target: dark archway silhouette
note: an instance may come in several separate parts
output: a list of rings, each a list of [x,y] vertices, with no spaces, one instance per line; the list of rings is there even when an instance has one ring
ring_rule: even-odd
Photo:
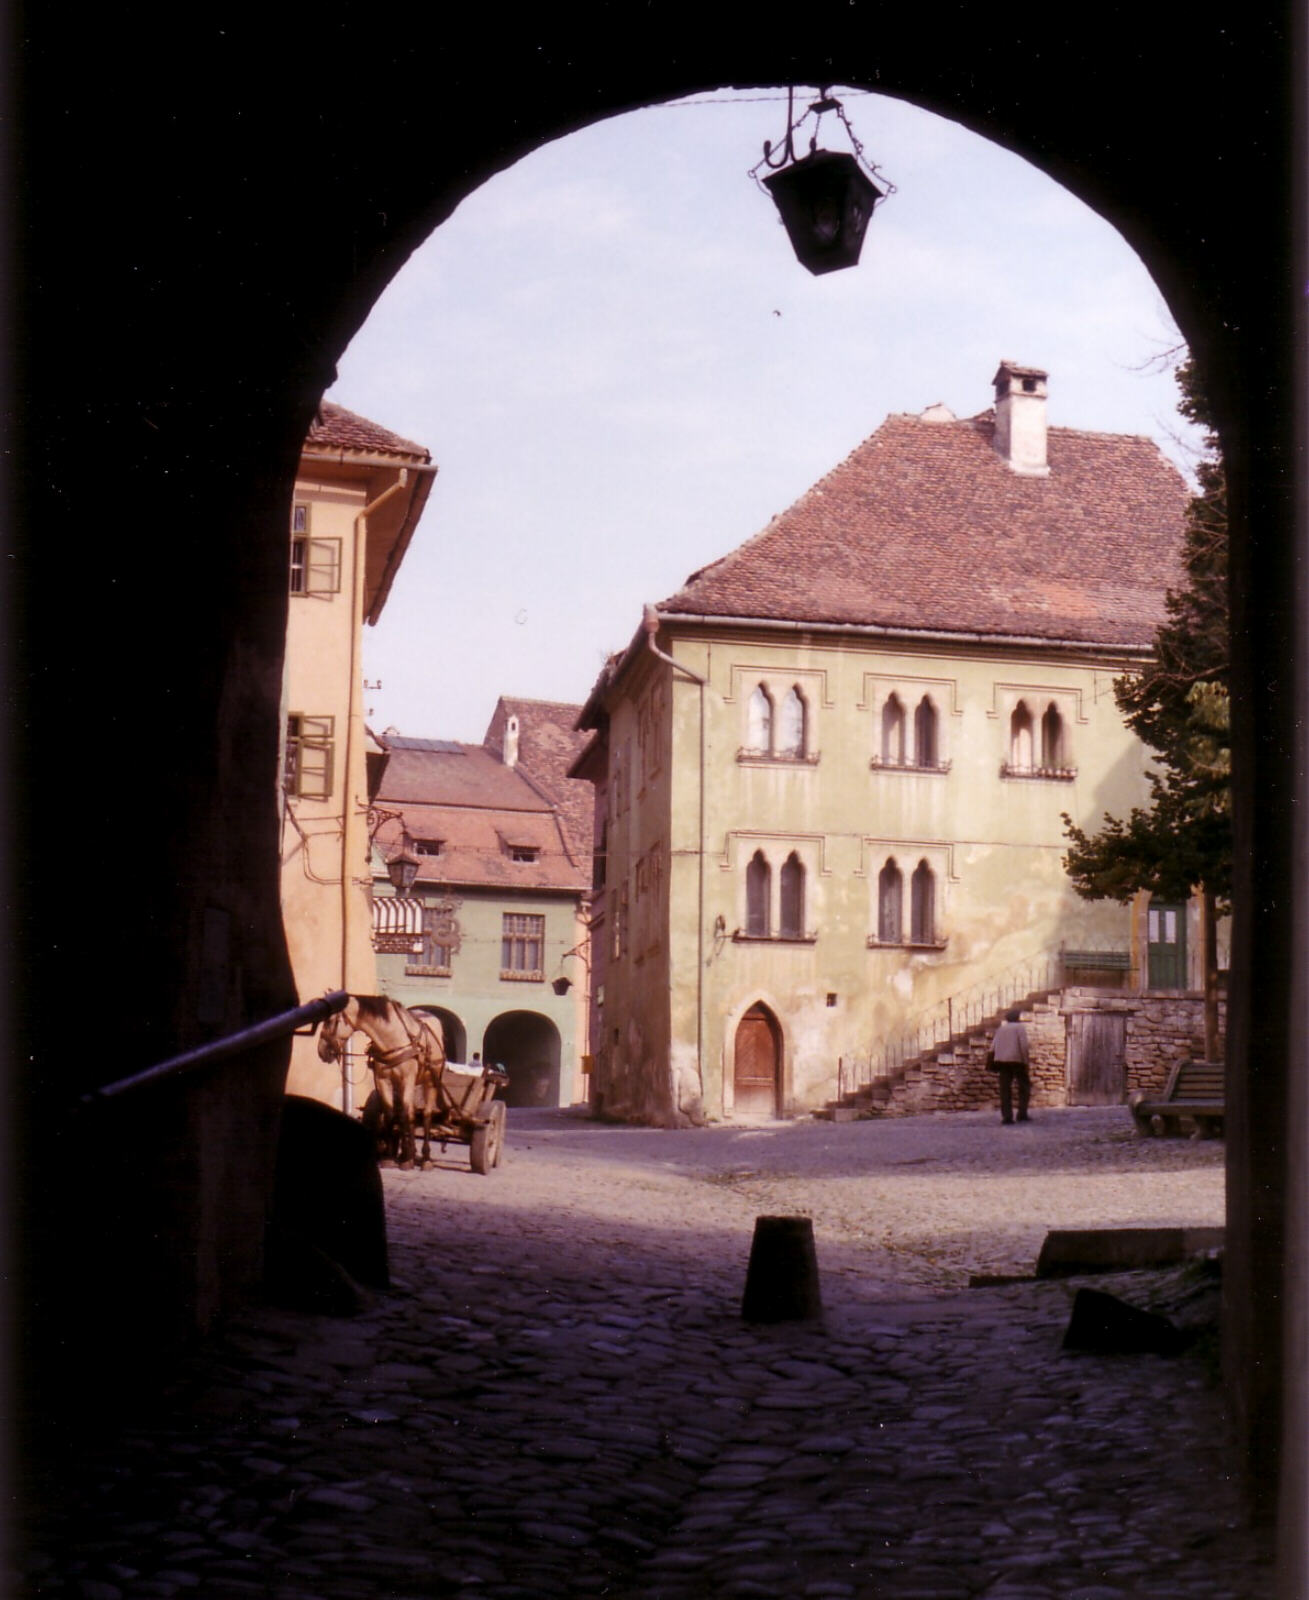
[[[10,717],[11,821],[25,841],[9,858],[14,890],[15,1118],[16,1269],[26,1274],[33,1406],[114,1373],[206,1326],[258,1279],[286,1050],[267,1045],[237,1074],[208,1074],[107,1119],[66,1151],[56,1141],[77,1092],[269,1015],[295,1001],[279,923],[273,771],[286,599],[283,542],[295,456],[338,357],[404,259],[474,187],[539,144],[591,120],[706,88],[844,82],[908,98],[1024,155],[1115,225],[1148,266],[1207,378],[1226,451],[1232,521],[1234,794],[1238,871],[1229,1007],[1228,1228],[1225,1345],[1235,1419],[1251,1463],[1274,1464],[1287,1400],[1291,1506],[1305,1502],[1309,1378],[1282,1358],[1283,1313],[1299,1328],[1309,1313],[1309,1197],[1288,1184],[1288,1154],[1309,1138],[1309,1024],[1296,993],[1309,964],[1305,760],[1285,729],[1307,723],[1296,639],[1309,636],[1309,606],[1295,580],[1303,545],[1303,252],[1291,187],[1305,88],[1300,13],[1276,5],[1112,25],[1051,12],[1008,30],[981,7],[951,15],[820,0],[785,30],[687,30],[684,15],[659,1],[635,14],[618,52],[607,12],[584,7],[530,30],[471,15],[455,62],[422,31],[378,29],[375,11],[347,7],[307,28],[269,15],[175,18],[168,44],[193,71],[156,72],[144,19],[84,18],[71,38],[54,9],[27,8],[17,51],[24,133],[16,142],[18,221],[16,524],[22,529],[10,572],[23,711]],[[69,906],[83,895],[79,866],[40,847],[83,837],[89,788],[103,840],[149,837],[114,908],[115,935],[76,978],[86,1014],[113,1020],[112,1046],[72,1052],[56,1027]],[[484,53],[511,116],[485,117]],[[1309,1588],[1309,1564],[1297,1556],[1288,1582]],[[302,217],[323,219],[311,246],[297,230]],[[90,1276],[65,1270],[74,1244]],[[34,1352],[60,1353],[47,1373]]]
[[[558,1106],[560,1098],[561,1040],[557,1025],[549,1018],[536,1012],[512,1011],[497,1016],[487,1027],[482,1044],[482,1060],[505,1066],[511,1080],[502,1092],[502,1097],[510,1107],[537,1107]]]
[[[410,1008],[418,1012],[431,1014],[440,1020],[443,1028],[447,1059],[457,1062],[466,1062],[467,1036],[465,1025],[457,1015],[446,1008],[433,1005],[420,1005]]]

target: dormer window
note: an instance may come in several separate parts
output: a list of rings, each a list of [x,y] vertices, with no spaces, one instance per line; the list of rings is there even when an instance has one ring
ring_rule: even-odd
[[[532,863],[538,861],[540,853],[539,847],[527,845],[509,845],[510,859],[515,862]]]
[[[443,840],[432,838],[414,838],[412,842],[414,853],[421,857],[436,857],[442,855],[443,845]]]

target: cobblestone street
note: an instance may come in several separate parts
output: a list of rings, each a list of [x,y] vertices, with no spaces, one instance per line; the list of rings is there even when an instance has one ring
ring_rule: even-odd
[[[1030,1125],[1002,1130],[994,1113],[833,1125],[813,1122],[675,1132],[605,1127],[566,1113],[512,1113],[502,1167],[485,1178],[470,1173],[466,1149],[451,1146],[432,1171],[385,1174],[394,1288],[352,1319],[256,1308],[229,1325],[178,1373],[156,1407],[79,1461],[69,1495],[35,1537],[21,1592],[93,1600],[180,1596],[297,1600],[626,1596],[665,1600],[747,1596],[917,1600],[1130,1600],[1150,1596],[1265,1600],[1272,1577],[1226,1473],[1222,1403],[1206,1342],[1176,1358],[1061,1353],[1075,1279],[969,1289],[969,1274],[1028,1274],[1048,1228],[1222,1223],[1222,1142],[1137,1139],[1124,1109],[1045,1111]],[[825,1311],[821,1323],[746,1326],[738,1315],[754,1217],[778,1212],[813,1216]],[[1130,1300],[1181,1304],[1182,1274],[1138,1273],[1093,1280]]]

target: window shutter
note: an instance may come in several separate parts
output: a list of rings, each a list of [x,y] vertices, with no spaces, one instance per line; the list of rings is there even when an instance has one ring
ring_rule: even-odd
[[[332,795],[334,774],[334,718],[302,716],[298,719],[299,731],[296,753],[295,791],[301,798],[326,799]]]
[[[341,590],[341,559],[342,541],[338,538],[308,539],[304,584],[305,592],[316,594],[335,594]]]

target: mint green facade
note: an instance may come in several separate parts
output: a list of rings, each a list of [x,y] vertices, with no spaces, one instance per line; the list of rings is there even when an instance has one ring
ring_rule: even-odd
[[[418,883],[412,896],[426,907],[439,908],[452,928],[447,967],[425,965],[426,951],[378,948],[377,962],[379,990],[407,1007],[439,1012],[445,1027],[449,1059],[470,1060],[475,1052],[508,1068],[512,1082],[504,1095],[510,1106],[565,1106],[586,1098],[586,1078],[583,1068],[586,990],[583,964],[575,953],[586,937],[577,896],[496,892],[485,888],[449,889]],[[505,916],[544,918],[541,966],[528,974],[502,965]],[[394,893],[384,877],[374,885],[378,901]],[[565,994],[554,992],[560,978],[570,980]]]

